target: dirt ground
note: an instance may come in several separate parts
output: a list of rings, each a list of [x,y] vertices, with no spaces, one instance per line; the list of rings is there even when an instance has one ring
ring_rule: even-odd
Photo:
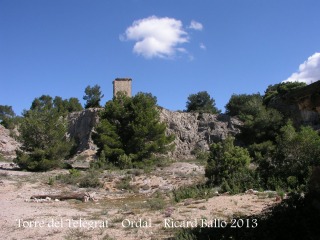
[[[115,239],[164,239],[173,235],[176,228],[199,226],[217,220],[229,220],[236,216],[247,216],[261,212],[265,208],[276,203],[275,197],[266,197],[250,194],[216,196],[211,198],[202,200],[188,199],[178,203],[173,202],[168,196],[173,189],[183,185],[188,185],[203,181],[204,168],[194,163],[183,163],[179,162],[153,172],[132,177],[130,184],[136,186],[136,191],[132,192],[116,188],[117,179],[121,177],[121,173],[106,173],[102,179],[103,187],[98,189],[82,189],[76,186],[57,184],[48,185],[48,179],[62,173],[69,173],[65,170],[37,173],[0,169],[0,236],[5,236],[5,239],[104,239],[108,240]],[[88,192],[96,197],[96,201],[83,202],[76,200],[59,201],[51,200],[30,200],[31,195],[67,193],[68,192]],[[155,207],[150,207],[150,201],[156,191],[161,192],[164,204],[158,207],[154,201]]]

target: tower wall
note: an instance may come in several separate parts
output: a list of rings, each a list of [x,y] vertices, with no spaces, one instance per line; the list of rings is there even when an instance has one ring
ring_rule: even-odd
[[[132,85],[131,87],[132,79],[130,78],[116,78],[113,82],[113,96],[115,97],[119,91],[123,92],[127,94],[127,96],[131,97],[132,95]]]

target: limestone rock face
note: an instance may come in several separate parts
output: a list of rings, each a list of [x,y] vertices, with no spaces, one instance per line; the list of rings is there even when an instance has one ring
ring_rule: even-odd
[[[4,127],[5,126],[0,125],[0,153],[3,157],[8,159],[12,159],[16,157],[16,152],[15,152],[20,146],[20,145],[15,139],[10,136],[10,131]]]
[[[172,157],[177,158],[193,158],[195,150],[205,151],[209,150],[210,144],[224,139],[229,135],[235,136],[234,135],[240,132],[239,127],[242,123],[235,118],[222,114],[206,114],[179,112],[175,112],[160,108],[160,120],[167,125],[167,129],[166,134],[175,134],[175,150],[168,154]],[[69,131],[70,137],[74,137],[79,144],[78,150],[78,154],[87,155],[93,154],[96,152],[97,148],[92,139],[92,133],[96,125],[99,121],[99,114],[98,114],[101,109],[89,109],[79,112],[72,113],[68,116],[70,124]]]
[[[90,108],[79,112],[74,112],[69,114],[68,116],[69,126],[68,133],[72,139],[73,138],[74,138],[78,145],[78,150],[77,148],[78,153],[82,152],[86,150],[91,150],[96,151],[97,147],[93,142],[92,137],[92,133],[94,130],[94,128],[99,121],[99,112],[102,110],[99,108]]]
[[[287,117],[291,118],[297,126],[308,125],[312,127],[316,130],[320,130],[320,81],[317,81],[302,88],[296,89],[288,93],[281,96],[277,96],[270,100],[268,106],[276,109],[280,112]]]
[[[233,136],[240,132],[239,127],[243,123],[237,119],[224,114],[193,113],[181,112],[175,112],[165,109],[161,109],[160,116],[161,121],[166,123],[167,127],[167,134],[173,134],[176,136],[175,141],[175,150],[170,155],[175,158],[194,158],[194,152],[198,150],[203,151],[207,151],[212,143],[221,141],[229,135]]]

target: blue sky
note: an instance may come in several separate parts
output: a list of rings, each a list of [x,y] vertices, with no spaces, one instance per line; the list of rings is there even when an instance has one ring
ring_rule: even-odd
[[[29,108],[33,99],[44,94],[66,98],[77,97],[82,101],[85,86],[99,84],[104,94],[103,104],[112,98],[112,82],[115,78],[128,77],[133,78],[133,95],[139,91],[150,92],[158,98],[158,104],[172,110],[184,110],[188,95],[205,89],[216,101],[217,107],[223,110],[232,94],[264,92],[268,85],[278,83],[285,80],[313,82],[320,79],[320,35],[319,20],[320,0],[214,0],[97,0],[0,0],[0,105],[11,105],[17,114]]]

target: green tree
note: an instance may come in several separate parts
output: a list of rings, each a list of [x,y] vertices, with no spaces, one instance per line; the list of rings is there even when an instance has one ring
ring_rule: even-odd
[[[60,96],[56,96],[53,100],[52,102],[54,107],[56,108],[58,112],[62,114],[68,111],[66,110],[68,109],[66,109],[68,101],[67,100],[63,100]]]
[[[282,83],[271,85],[269,85],[265,92],[265,94],[263,97],[263,101],[265,105],[268,105],[271,100],[277,97],[281,97],[288,93],[289,93],[294,90],[307,86],[307,84],[302,82],[284,82],[286,83]]]
[[[69,98],[67,106],[67,111],[69,112],[73,112],[82,111],[83,109],[83,108],[80,102],[79,103],[79,99],[74,97],[70,97],[72,98]]]
[[[53,104],[56,109],[58,110],[58,112],[64,115],[71,112],[74,112],[83,110],[83,108],[78,99],[76,98],[62,99],[61,97],[57,96],[53,99]]]
[[[43,111],[47,110],[52,109],[54,105],[53,104],[53,98],[51,96],[47,95],[43,95],[38,98],[35,98],[32,103],[30,110]]]
[[[277,151],[275,156],[272,160],[271,165],[274,166],[274,170],[275,177],[286,183],[287,187],[291,187],[292,179],[295,178],[296,180],[296,187],[303,185],[304,187],[307,183],[311,174],[311,172],[314,166],[320,166],[320,138],[319,134],[310,127],[301,127],[300,131],[297,131],[293,126],[291,121],[288,124],[281,128],[281,133],[277,139]]]
[[[209,180],[209,182],[218,185],[223,185],[224,190],[235,192],[240,192],[248,188],[252,187],[254,181],[252,172],[248,169],[251,159],[249,153],[246,149],[238,146],[234,146],[234,138],[229,137],[222,142],[213,144],[210,149],[210,154],[207,165],[205,171],[205,175]]]
[[[4,105],[0,105],[0,124],[9,129],[10,129],[14,128],[14,122],[15,114],[12,108],[12,106]]]
[[[256,94],[238,94],[240,95],[234,94],[232,95],[229,101],[225,106],[226,110],[226,114],[230,115],[231,116],[237,116],[241,118],[239,119],[243,119],[245,115],[250,115],[254,116],[258,115],[259,110],[262,106],[262,96],[258,93]]]
[[[256,143],[261,143],[269,140],[274,142],[277,135],[280,129],[283,125],[283,115],[276,110],[272,108],[267,108],[263,103],[263,97],[259,94],[243,94],[237,95],[233,94],[226,106],[226,113],[232,116],[236,116],[245,123],[240,127],[241,133],[237,137],[237,139],[248,145]]]
[[[127,162],[130,158],[133,162],[138,162],[149,157],[154,153],[164,153],[170,148],[170,144],[173,140],[173,136],[166,136],[165,131],[166,128],[164,124],[159,122],[159,112],[156,103],[156,98],[148,93],[139,93],[131,98],[128,97],[122,93],[119,93],[113,100],[106,103],[104,110],[101,114],[101,120],[97,127],[97,133],[94,138],[95,141],[99,147],[100,151],[104,151],[106,158],[110,161],[116,163],[120,160],[126,159]]]
[[[62,99],[62,97],[58,96],[57,96],[53,98],[51,96],[47,95],[43,95],[38,98],[35,98],[32,103],[30,110],[43,111],[54,109],[59,113],[64,116],[71,112],[79,111],[83,110],[83,109],[78,99],[76,98]]]
[[[186,104],[186,111],[189,112],[195,112],[210,113],[217,114],[215,113],[220,113],[220,110],[217,109],[215,105],[215,100],[212,98],[210,96],[207,91],[202,91],[195,94],[191,94],[189,95],[188,100]]]
[[[131,135],[127,145],[128,147],[128,153],[134,154],[136,159],[142,159],[150,157],[152,153],[165,153],[168,149],[167,144],[174,140],[173,136],[166,136],[165,133],[166,127],[165,123],[160,123],[159,118],[159,112],[156,107],[157,99],[149,93],[139,93],[133,97],[131,106],[132,112],[132,121],[130,127],[132,130],[132,135]]]
[[[61,165],[63,160],[69,155],[74,142],[67,138],[66,134],[68,125],[65,117],[64,116],[64,100],[57,96],[54,100],[49,95],[44,95],[35,99],[32,104],[30,110],[23,112],[23,116],[20,121],[19,128],[19,140],[22,144],[21,149],[17,153],[16,163],[23,169],[34,171],[43,171],[62,166]]]
[[[257,106],[255,115],[242,115],[241,118],[244,122],[244,125],[240,127],[241,133],[236,137],[243,142],[248,145],[256,143],[261,143],[265,141],[269,141],[269,140],[274,142],[278,133],[280,129],[283,125],[283,115],[276,110],[271,108],[267,108],[262,104],[259,106]]]
[[[85,109],[90,108],[101,107],[100,104],[101,99],[104,97],[104,96],[100,90],[100,86],[98,85],[94,85],[93,87],[87,86],[85,90],[85,95],[83,98],[85,101],[86,99]]]
[[[102,117],[96,129],[97,134],[94,135],[94,140],[98,147],[99,147],[100,157],[101,160],[109,160],[111,162],[116,162],[119,156],[120,156],[125,153],[121,139],[118,133],[118,130],[116,125],[111,123],[108,119],[104,119]],[[102,152],[104,156],[104,159],[101,155]]]
[[[315,167],[320,165],[320,135],[310,127],[302,127],[298,132],[294,127],[290,121],[281,128],[275,142],[268,141],[258,144],[254,144],[249,147],[251,155],[254,158],[257,165],[257,173],[260,177],[261,186],[268,189],[301,190],[306,191],[305,187],[307,184],[312,171]]]

